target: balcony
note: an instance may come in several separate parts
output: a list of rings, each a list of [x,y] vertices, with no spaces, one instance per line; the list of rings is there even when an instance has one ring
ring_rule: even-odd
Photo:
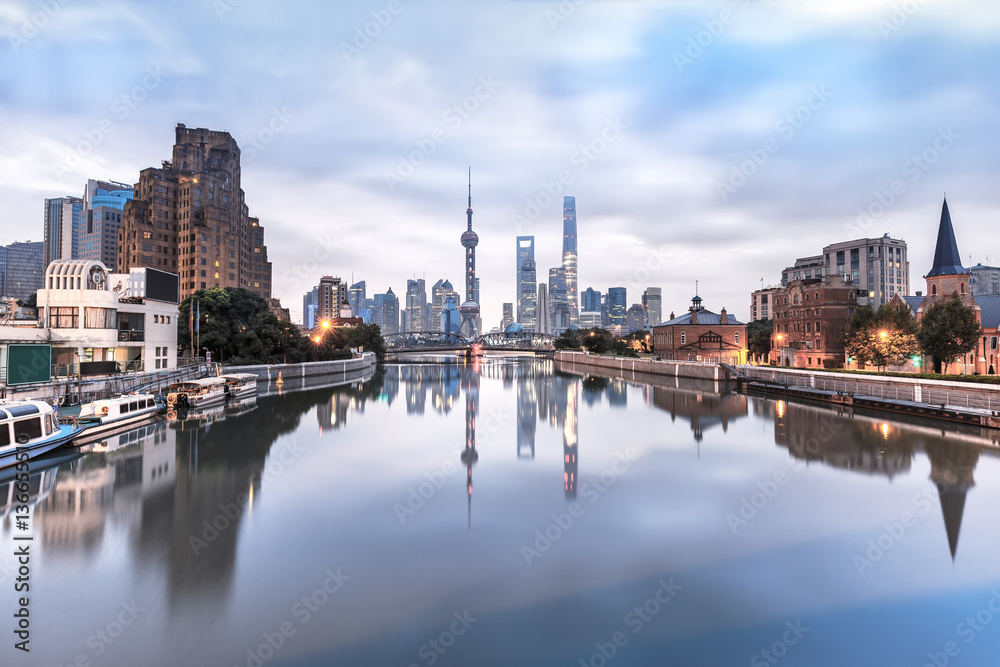
[[[144,331],[140,330],[118,330],[118,342],[144,342]]]

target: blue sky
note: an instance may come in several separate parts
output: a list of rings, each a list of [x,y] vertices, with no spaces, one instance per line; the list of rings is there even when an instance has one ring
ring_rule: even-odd
[[[994,178],[998,110],[1000,7],[983,0],[788,2],[782,0],[517,2],[376,1],[347,3],[186,0],[170,3],[8,0],[0,6],[0,195],[5,211],[0,241],[41,240],[44,198],[81,193],[88,177],[135,183],[139,171],[169,157],[175,123],[231,131],[243,150],[243,184],[252,215],[260,216],[274,269],[274,293],[298,314],[302,295],[324,273],[367,280],[370,295],[391,288],[399,295],[413,276],[462,282],[467,167],[471,166],[485,326],[499,323],[502,302],[514,300],[515,235],[535,234],[539,274],[560,262],[562,194],[578,198],[580,289],[626,285],[633,303],[647,285],[664,288],[664,313],[686,309],[697,279],[708,308],[747,317],[750,290],[779,280],[781,268],[834,242],[886,233],[908,241],[914,289],[930,263],[942,195],[947,191],[963,260],[1000,263]]]

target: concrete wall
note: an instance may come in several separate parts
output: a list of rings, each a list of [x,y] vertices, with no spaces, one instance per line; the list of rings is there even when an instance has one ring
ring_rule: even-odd
[[[726,370],[721,365],[695,362],[667,361],[656,361],[645,359],[591,355],[583,352],[556,351],[555,360],[561,362],[581,366],[649,374],[713,380],[725,380],[727,376]]]
[[[372,368],[378,363],[374,353],[368,352],[356,359],[289,364],[229,366],[223,368],[223,373],[254,373],[260,381],[274,382],[281,373],[282,380],[301,379],[317,376],[325,376],[346,375]]]

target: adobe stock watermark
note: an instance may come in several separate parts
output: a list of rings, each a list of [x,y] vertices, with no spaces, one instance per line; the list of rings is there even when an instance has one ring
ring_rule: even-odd
[[[737,21],[738,15],[733,9],[725,8],[720,11],[716,18],[705,20],[703,23],[704,29],[695,34],[688,37],[686,44],[682,51],[674,51],[673,56],[674,63],[679,72],[683,73],[685,67],[693,63],[722,36],[728,27]],[[750,0],[731,0],[736,9],[742,11],[751,5]]]
[[[969,645],[976,639],[977,635],[988,628],[995,616],[1000,615],[1000,592],[995,588],[990,590],[991,596],[982,607],[973,615],[968,616],[955,627],[955,634],[964,641],[964,645]],[[961,655],[961,645],[956,641],[947,641],[940,651],[931,651],[927,653],[928,661],[921,667],[946,667],[952,663],[952,659]]]
[[[863,235],[875,222],[883,217],[908,191],[908,186],[915,183],[940,160],[941,156],[949,151],[962,136],[949,127],[937,129],[937,136],[926,148],[912,155],[902,163],[901,170],[903,178],[895,179],[884,189],[876,189],[873,193],[874,200],[866,206],[859,207],[857,220],[855,224],[850,223],[846,224],[844,230],[852,239]]]
[[[430,639],[419,648],[417,652],[418,656],[424,660],[423,664],[429,666],[433,665],[456,643],[457,639],[466,633],[478,619],[470,615],[467,609],[461,612],[455,611],[452,615],[455,619],[436,637]],[[419,663],[410,663],[409,667],[420,667]]]
[[[14,31],[9,34],[8,38],[14,52],[16,53],[32,39],[40,33],[51,22],[64,6],[68,5],[71,0],[35,0],[30,12],[21,22]]]
[[[280,109],[274,108],[271,116],[265,125],[247,137],[243,145],[241,158],[244,163],[249,163],[270,144],[274,141],[275,137],[285,131],[294,119],[294,115],[290,114],[286,106]]]
[[[424,137],[414,140],[416,148],[405,155],[398,155],[398,164],[395,170],[384,172],[384,178],[389,189],[394,192],[397,186],[403,183],[436,152],[439,146],[448,141],[451,132],[458,130],[496,91],[502,84],[494,79],[492,74],[478,77],[478,84],[470,94],[452,105],[443,113],[442,118],[448,128],[437,127]]]
[[[145,611],[143,607],[138,606],[136,600],[129,602],[121,602],[121,610],[109,621],[90,634],[85,641],[85,646],[91,651],[78,653],[66,666],[89,667],[92,659],[102,656],[136,622]]]
[[[566,512],[551,513],[552,522],[542,529],[536,529],[533,543],[521,545],[520,552],[528,567],[550,549],[585,513],[585,506],[579,502],[573,501],[567,508]],[[587,499],[587,505],[593,505],[605,494],[632,465],[638,459],[630,447],[628,450],[616,452],[614,463],[596,477],[584,482],[579,488],[580,495]]]
[[[211,520],[204,519],[200,535],[190,534],[187,541],[195,556],[199,556],[202,551],[211,547],[223,532],[237,524],[250,504],[250,495],[246,492],[240,492],[232,503],[219,503],[218,512]],[[287,440],[279,447],[271,449],[261,478],[263,483],[267,483],[281,476],[289,466],[307,450],[295,440]]]
[[[797,620],[793,622],[789,621],[785,623],[786,629],[779,640],[775,641],[770,647],[763,649],[752,657],[750,661],[751,667],[768,667],[777,663],[788,654],[789,649],[800,641],[811,628],[801,626],[801,621]]]
[[[812,86],[804,101],[790,112],[784,115],[775,125],[775,134],[767,138],[760,147],[746,150],[747,158],[737,165],[731,165],[730,174],[727,180],[717,182],[717,191],[723,202],[728,201],[729,196],[735,193],[742,187],[767,164],[771,157],[780,151],[784,142],[791,140],[813,117],[834,95],[824,83],[818,86]]]
[[[625,627],[630,630],[633,636],[642,631],[676,596],[683,586],[674,583],[670,576],[666,581],[662,577],[657,581],[658,587],[648,599],[625,614],[622,622]],[[617,655],[618,651],[629,643],[630,637],[623,629],[613,633],[608,642],[595,642],[596,651],[587,658],[580,658],[579,663],[580,667],[605,667],[609,661]]]
[[[289,612],[291,618],[283,621],[273,630],[262,633],[263,642],[246,650],[246,661],[242,665],[234,663],[234,667],[261,667],[275,655],[297,631],[301,627],[310,621],[344,585],[351,577],[342,573],[339,565],[336,570],[326,569],[324,581],[310,593],[294,603]],[[299,621],[297,627],[291,619]]]
[[[56,176],[60,177],[75,170],[82,165],[85,158],[94,152],[117,127],[115,120],[123,123],[141,103],[146,100],[150,93],[158,88],[166,76],[160,65],[151,65],[146,67],[145,74],[139,83],[130,90],[115,98],[110,105],[111,115],[100,120],[95,127],[84,131],[82,140],[72,146],[62,161],[53,165]]]
[[[880,18],[876,24],[884,41],[887,41],[893,33],[898,32],[903,26],[907,24],[912,16],[917,13],[928,0],[904,0],[895,4],[888,19],[884,18]]]
[[[616,287],[624,287],[628,290],[632,290],[643,289],[647,286],[654,273],[667,266],[670,258],[670,253],[667,246],[656,248],[650,250],[644,262],[623,278]]]
[[[224,21],[227,14],[232,12],[244,3],[244,0],[214,0],[213,7],[220,21]]]
[[[390,0],[384,8],[371,12],[372,20],[361,26],[355,27],[352,45],[342,41],[339,47],[346,62],[351,63],[354,58],[361,55],[362,51],[370,46],[374,40],[380,36],[384,29],[388,27],[395,17],[402,12],[404,8],[400,0]]]
[[[932,501],[938,496],[933,489],[926,489],[911,498],[911,504],[918,510],[917,514],[907,511],[901,514],[898,521],[882,525],[883,532],[875,538],[868,540],[867,548],[862,554],[853,556],[852,561],[859,575],[864,577],[866,570],[871,568],[902,540],[906,533],[915,526],[919,517],[927,514],[932,509]]]
[[[459,458],[464,449],[463,445],[456,444],[452,448],[452,456],[435,468],[424,473],[425,481],[410,487],[405,502],[395,502],[392,508],[401,525],[405,524],[408,519],[416,514],[444,485],[448,478],[464,467]],[[477,430],[480,446],[488,443],[493,434],[497,433],[509,420],[511,416],[504,412],[503,408],[497,409],[490,408],[488,417],[479,420]]]
[[[525,199],[525,206],[521,213],[511,214],[511,221],[519,234],[541,216],[542,212],[556,201],[558,196],[564,192],[566,187],[574,183],[575,179],[574,170],[565,169],[558,172],[553,180],[542,180],[538,194]],[[576,174],[585,172],[593,162],[606,153],[611,144],[618,140],[628,126],[621,122],[620,117],[605,119],[605,124],[596,136],[574,150],[569,157],[569,165],[575,169]]]

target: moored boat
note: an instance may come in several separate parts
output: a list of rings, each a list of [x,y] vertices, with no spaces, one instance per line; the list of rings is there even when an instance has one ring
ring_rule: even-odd
[[[59,424],[54,409],[47,402],[27,399],[4,402],[0,402],[0,468],[9,466],[35,458],[45,453],[68,443],[83,432],[83,428],[72,424],[64,425]]]
[[[226,382],[225,383],[228,396],[230,400],[235,399],[256,396],[257,390],[258,379],[256,375],[251,373],[234,373],[218,376]]]
[[[222,403],[226,396],[226,380],[217,377],[184,381],[172,384],[168,387],[167,400],[168,407],[205,407]]]
[[[127,394],[107,399],[102,399],[83,405],[75,421],[86,430],[84,434],[75,440],[78,444],[91,441],[104,434],[129,428],[140,422],[148,421],[164,407],[153,394]]]

